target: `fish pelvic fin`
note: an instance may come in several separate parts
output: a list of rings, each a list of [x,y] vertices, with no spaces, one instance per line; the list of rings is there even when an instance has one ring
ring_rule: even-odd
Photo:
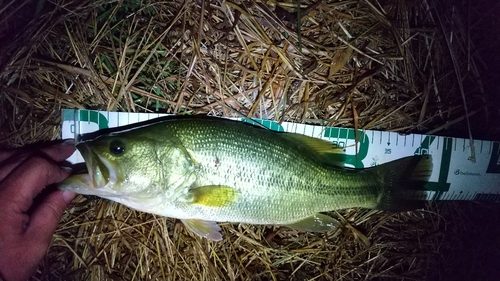
[[[185,219],[181,220],[186,228],[197,235],[204,238],[214,241],[218,241],[222,240],[222,234],[220,233],[221,229],[216,222],[211,221],[207,221],[196,219]]]
[[[382,179],[383,183],[380,191],[375,209],[390,211],[405,211],[418,209],[423,207],[427,196],[425,189],[425,185],[428,181],[433,169],[432,155],[416,155],[396,160],[376,167],[374,169]]]

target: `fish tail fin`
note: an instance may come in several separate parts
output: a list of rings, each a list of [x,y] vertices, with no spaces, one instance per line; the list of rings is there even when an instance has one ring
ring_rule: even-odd
[[[376,209],[391,211],[405,211],[418,209],[423,207],[427,196],[425,189],[425,185],[428,181],[433,169],[432,158],[430,155],[416,155],[396,160],[373,168],[378,172],[382,179],[383,183],[378,195]]]

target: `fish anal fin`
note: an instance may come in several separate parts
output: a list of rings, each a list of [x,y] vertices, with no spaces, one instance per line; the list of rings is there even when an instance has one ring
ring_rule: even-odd
[[[322,214],[318,213],[311,216],[290,224],[287,224],[288,227],[303,231],[312,232],[322,232],[331,231],[341,226],[341,223],[335,219],[329,216]]]
[[[186,227],[188,229],[192,232],[201,237],[214,241],[218,241],[222,240],[222,234],[220,233],[221,229],[217,223],[213,221],[207,221],[196,219],[185,219],[181,220]]]
[[[238,191],[231,187],[219,185],[210,185],[204,186],[197,187],[191,190],[191,193],[193,197],[193,203],[198,204],[209,207],[222,207],[227,206],[233,203],[237,199]]]
[[[340,147],[335,147],[332,143],[328,141],[299,134],[293,133],[284,133],[286,138],[287,138],[296,144],[306,147],[316,154],[316,158],[321,162],[334,166],[340,167],[344,167],[345,155],[344,148]]]

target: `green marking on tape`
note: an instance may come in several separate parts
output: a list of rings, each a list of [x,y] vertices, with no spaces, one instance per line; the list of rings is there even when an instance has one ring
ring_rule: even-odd
[[[429,154],[429,148],[430,146],[436,138],[436,136],[426,136],[420,145],[420,147],[415,150],[414,154],[417,155],[422,155]]]
[[[486,173],[493,173],[500,174],[500,143],[496,142],[493,145],[493,150],[491,154],[489,163],[487,168]]]
[[[369,140],[366,134],[361,130],[357,130],[358,140],[358,151],[356,155],[346,155],[344,163],[353,165],[356,168],[364,168],[363,159],[365,159],[368,153],[369,145]],[[341,128],[327,127],[324,133],[324,137],[331,138],[337,138],[337,141],[332,141],[335,148],[346,148],[346,140],[351,140],[356,141],[355,130],[346,128]]]
[[[429,191],[436,191],[435,197],[432,199],[436,200],[440,198],[444,192],[449,191],[450,187],[450,183],[447,183],[448,176],[450,167],[452,150],[452,138],[444,138],[441,165],[439,171],[438,182],[429,182],[425,185],[425,189]]]
[[[449,183],[431,182],[427,182],[429,183],[426,183],[424,189],[427,191],[431,191],[444,192],[449,191],[450,187],[451,184]],[[435,198],[433,199],[437,199],[439,198]]]
[[[447,180],[450,167],[452,150],[452,138],[445,138],[444,140],[444,144],[441,163],[439,179],[440,184],[441,183],[446,183]]]
[[[63,109],[63,121],[75,121],[75,114],[77,110],[73,109]]]
[[[99,128],[99,130],[102,129],[109,128],[108,125],[108,121],[106,117],[102,114],[99,112],[91,110],[80,110],[79,113],[79,120],[77,121],[89,122],[97,124]]]
[[[253,125],[256,123],[260,124],[269,129],[275,131],[279,132],[283,132],[285,131],[284,129],[278,122],[270,120],[254,119],[252,119],[242,118],[242,121]]]

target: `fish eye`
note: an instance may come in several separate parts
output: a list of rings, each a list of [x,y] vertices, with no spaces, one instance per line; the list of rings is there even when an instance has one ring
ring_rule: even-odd
[[[110,144],[110,148],[109,148],[111,153],[118,156],[123,154],[125,151],[125,146],[123,142],[119,140],[113,140]]]

